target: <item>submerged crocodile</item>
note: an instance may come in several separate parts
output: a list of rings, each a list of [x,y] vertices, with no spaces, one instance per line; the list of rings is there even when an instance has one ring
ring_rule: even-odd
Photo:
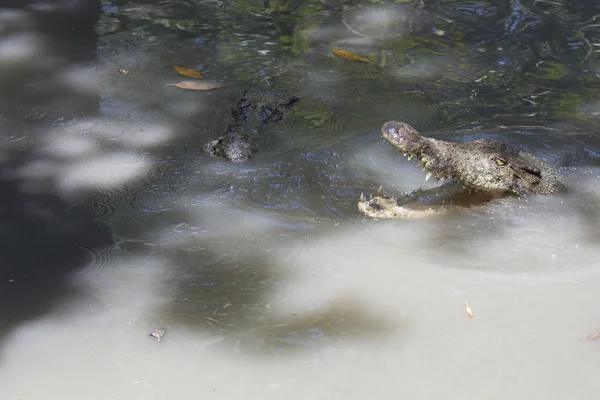
[[[263,92],[254,89],[245,91],[244,95],[232,112],[234,122],[229,125],[225,133],[217,139],[207,143],[202,148],[203,152],[215,157],[221,157],[234,162],[246,161],[251,158],[258,149],[253,138],[263,127],[267,122],[276,122],[282,119],[285,112],[299,100],[297,96],[267,92]]]
[[[423,164],[423,171],[427,171],[426,180],[433,176],[438,180],[449,179],[458,183],[458,188],[448,202],[454,205],[466,205],[477,204],[507,195],[554,194],[564,189],[556,169],[529,153],[521,151],[517,146],[484,140],[460,143],[455,143],[423,137],[416,130],[406,123],[392,121],[384,124],[381,131],[383,137],[407,156],[409,160],[414,157]],[[365,215],[378,218],[389,218],[394,217],[415,218],[443,213],[450,209],[446,205],[426,206],[416,203],[399,204],[398,199],[384,196],[379,189],[374,197],[367,200],[362,194],[358,205],[359,211]]]

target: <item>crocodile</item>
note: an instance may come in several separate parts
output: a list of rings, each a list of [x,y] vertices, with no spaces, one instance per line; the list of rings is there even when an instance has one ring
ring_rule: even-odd
[[[233,162],[241,162],[251,159],[258,150],[254,138],[267,122],[276,122],[282,119],[285,112],[300,99],[293,95],[275,93],[271,92],[262,92],[256,89],[245,90],[243,97],[232,111],[233,122],[227,128],[225,133],[220,137],[207,143],[202,147],[202,151],[210,156],[223,158]]]
[[[384,124],[381,130],[382,136],[411,160],[415,158],[423,164],[423,172],[427,171],[426,180],[432,177],[450,182],[443,185],[449,197],[445,204],[430,206],[412,202],[401,202],[397,199],[383,195],[380,188],[372,198],[368,199],[362,193],[358,205],[359,211],[366,216],[378,218],[416,218],[442,214],[452,209],[447,204],[467,206],[486,203],[494,199],[509,195],[520,196],[533,194],[550,195],[562,191],[564,187],[556,169],[529,153],[523,151],[515,145],[488,141],[483,139],[458,143],[423,137],[411,125],[401,122],[391,121]],[[447,188],[454,182],[454,191]]]

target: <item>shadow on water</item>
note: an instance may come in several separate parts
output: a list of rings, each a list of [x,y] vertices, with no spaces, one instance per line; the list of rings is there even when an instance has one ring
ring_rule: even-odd
[[[222,240],[209,240],[201,241],[200,247],[172,248],[167,251],[169,259],[178,272],[176,280],[169,283],[176,287],[175,293],[159,313],[165,316],[163,320],[167,325],[180,327],[211,338],[207,354],[238,356],[273,357],[295,356],[300,357],[322,355],[327,352],[339,352],[358,340],[367,339],[371,343],[384,343],[386,337],[406,333],[405,322],[398,316],[393,316],[371,306],[369,301],[362,296],[351,293],[343,293],[316,300],[307,308],[306,299],[294,298],[294,283],[311,272],[296,269],[295,255],[282,254],[289,250],[281,238],[287,236],[285,232],[279,230],[266,234],[247,234],[245,239],[233,238],[225,246]]]
[[[24,321],[44,315],[57,302],[80,294],[66,276],[81,267],[89,260],[87,249],[110,244],[112,239],[110,229],[96,225],[88,202],[82,194],[68,200],[58,192],[54,172],[61,161],[40,150],[33,150],[32,146],[47,134],[49,123],[98,110],[98,98],[89,92],[76,91],[64,74],[71,66],[83,63],[94,63],[96,36],[93,25],[100,15],[99,1],[76,1],[61,5],[49,13],[39,1],[1,0],[2,37],[0,41],[0,60],[2,64],[0,106],[1,111],[0,128],[3,140],[0,152],[0,293],[0,339]]]

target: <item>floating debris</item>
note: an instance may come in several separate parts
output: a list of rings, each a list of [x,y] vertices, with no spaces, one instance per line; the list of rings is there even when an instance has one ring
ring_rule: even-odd
[[[598,329],[587,336],[586,339],[596,339],[600,338],[600,329]]]
[[[196,90],[203,91],[210,90],[223,87],[225,85],[218,83],[213,82],[197,81],[184,81],[177,83],[167,84],[167,86],[175,86],[183,89],[190,90]]]
[[[465,309],[466,307],[467,315],[470,317],[468,318],[473,318],[474,315],[468,303],[468,302],[465,301]]]
[[[197,70],[183,66],[181,66],[173,65],[174,69],[181,75],[192,78],[196,78],[200,79],[204,77],[197,71]]]
[[[358,55],[352,52],[344,50],[337,49],[333,49],[332,53],[337,56],[344,59],[363,62],[374,64],[374,62],[367,58]]]
[[[155,330],[148,335],[154,337],[159,341],[157,342],[161,342],[162,338],[163,337],[164,337],[166,331],[164,327],[162,327],[160,328]]]

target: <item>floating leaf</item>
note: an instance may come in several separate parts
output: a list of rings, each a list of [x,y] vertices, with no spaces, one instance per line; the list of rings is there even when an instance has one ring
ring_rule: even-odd
[[[127,69],[123,68],[117,68],[117,72],[122,75],[126,75],[130,72]]]
[[[598,329],[590,334],[585,338],[589,339],[596,339],[600,338],[600,329]]]
[[[473,318],[473,313],[468,303],[468,302],[465,301],[465,306],[467,313],[467,315],[470,317],[468,318]]]
[[[352,52],[344,50],[336,49],[335,49],[331,52],[335,55],[344,59],[358,61],[374,64],[370,59],[362,57]]]
[[[192,90],[198,90],[203,91],[210,90],[222,87],[225,85],[218,83],[214,82],[198,81],[181,81],[183,82],[167,84],[167,86],[175,86],[183,89]]]
[[[193,78],[197,78],[199,79],[203,77],[197,70],[190,68],[182,66],[179,66],[175,65],[174,68],[179,74],[184,76]]]

